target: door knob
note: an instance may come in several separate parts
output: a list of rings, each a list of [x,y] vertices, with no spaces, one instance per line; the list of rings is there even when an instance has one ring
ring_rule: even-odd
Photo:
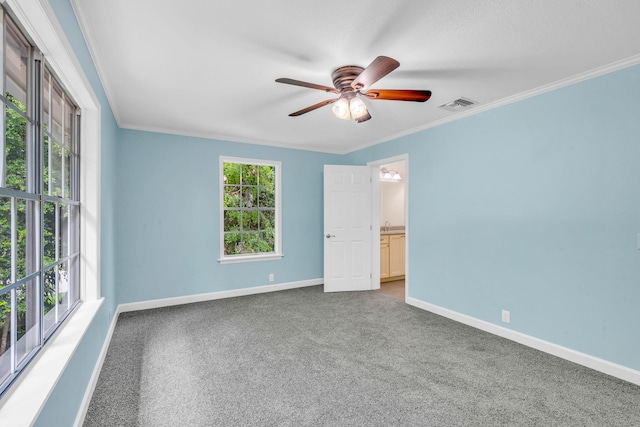
[[[335,235],[332,235],[327,233],[325,237],[328,239],[328,238],[335,237]]]

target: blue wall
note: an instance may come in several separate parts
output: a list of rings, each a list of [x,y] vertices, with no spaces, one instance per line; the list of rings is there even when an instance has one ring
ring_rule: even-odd
[[[123,130],[118,151],[118,172],[117,194],[119,207],[117,221],[117,287],[118,303],[133,302],[321,278],[323,274],[323,164],[343,162],[343,156],[162,134]],[[219,156],[233,156],[282,162],[282,244],[284,257],[280,260],[221,265],[217,261],[220,256],[219,165]],[[267,282],[269,273],[275,273],[274,283]]]
[[[636,66],[350,154],[348,159],[360,163],[409,152],[409,296],[635,369],[640,369],[640,252],[636,245],[640,229],[640,92],[640,66]],[[501,308],[511,310],[511,325],[500,323]]]

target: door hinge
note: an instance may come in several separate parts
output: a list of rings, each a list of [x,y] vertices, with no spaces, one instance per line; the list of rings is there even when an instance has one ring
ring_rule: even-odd
[[[370,279],[372,279],[372,273],[370,273]]]

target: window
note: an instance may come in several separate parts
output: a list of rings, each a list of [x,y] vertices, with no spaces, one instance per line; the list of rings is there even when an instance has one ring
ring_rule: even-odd
[[[280,179],[281,167],[280,162],[275,162],[247,159],[220,157],[221,209],[221,262],[235,262],[278,258],[282,257],[281,251],[280,202]]]
[[[4,10],[0,9],[0,16],[2,28],[0,46],[4,67],[0,66],[0,100],[3,114],[0,122],[3,132],[0,141],[0,392],[4,391],[80,301],[80,271],[79,110],[35,47],[26,38]]]

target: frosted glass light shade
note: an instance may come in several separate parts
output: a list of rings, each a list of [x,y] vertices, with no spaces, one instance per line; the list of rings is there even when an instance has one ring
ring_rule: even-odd
[[[369,113],[368,112],[365,103],[360,99],[356,97],[354,97],[354,98],[350,100],[350,107],[351,115],[352,115],[355,120],[364,116]]]
[[[334,104],[332,108],[332,111],[337,118],[348,120],[350,119],[349,105],[349,101],[341,96]]]

